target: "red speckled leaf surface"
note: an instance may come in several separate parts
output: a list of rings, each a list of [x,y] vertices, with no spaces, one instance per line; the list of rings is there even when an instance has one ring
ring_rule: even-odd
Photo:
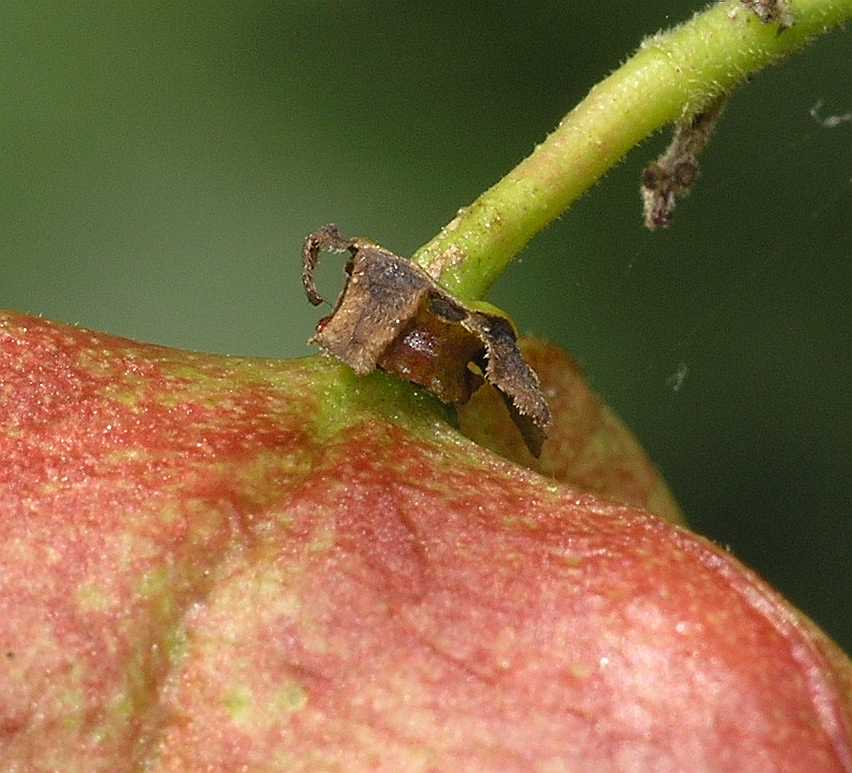
[[[601,495],[621,503],[641,507],[673,523],[684,525],[683,515],[664,481],[632,433],[589,386],[576,362],[564,350],[546,342],[528,338],[520,340],[520,349],[525,359],[538,375],[543,393],[550,404],[554,419],[538,459],[532,455],[519,435],[504,404],[495,390],[486,387],[475,393],[469,402],[459,408],[460,426],[465,435],[502,456],[557,480]]]
[[[158,348],[12,314],[0,315],[0,754],[4,770],[121,771],[270,770],[507,771],[640,770],[821,771],[850,769],[849,664],[817,630],[725,552],[638,509],[604,501],[501,459],[449,429],[432,402],[378,375],[357,381],[346,369],[317,358],[288,362],[231,359]]]

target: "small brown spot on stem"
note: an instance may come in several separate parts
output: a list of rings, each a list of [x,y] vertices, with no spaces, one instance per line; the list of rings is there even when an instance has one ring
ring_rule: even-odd
[[[765,24],[777,23],[779,26],[778,32],[779,34],[793,25],[794,21],[793,15],[786,0],[741,0],[742,5],[749,9]]]
[[[434,259],[429,262],[425,269],[427,274],[437,281],[442,275],[456,266],[464,262],[466,254],[462,248],[456,245],[451,245],[442,252]]]

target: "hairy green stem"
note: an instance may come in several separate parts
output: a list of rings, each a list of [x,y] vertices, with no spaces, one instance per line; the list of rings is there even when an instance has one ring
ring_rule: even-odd
[[[696,113],[720,95],[728,93],[751,74],[798,49],[815,36],[822,34],[852,18],[852,0],[786,0],[785,6],[794,23],[781,31],[777,23],[764,23],[742,0],[725,0],[667,32],[648,38],[625,64],[591,90],[587,97],[561,121],[556,130],[528,157],[442,229],[438,235],[418,250],[413,259],[453,295],[468,301],[481,298],[514,257],[537,232],[556,218],[631,148],[663,125]]]

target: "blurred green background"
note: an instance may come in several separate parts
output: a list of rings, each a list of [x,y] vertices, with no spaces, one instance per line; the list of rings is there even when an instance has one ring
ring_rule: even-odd
[[[528,152],[585,93],[652,31],[685,18],[703,2],[398,3],[394,2],[14,2],[3,0],[0,20],[0,305],[140,339],[186,348],[276,357],[302,355],[318,313],[304,301],[298,277],[300,244],[305,234],[330,220],[407,255]],[[565,345],[583,364],[592,382],[637,432],[667,476],[696,529],[730,547],[852,650],[852,264],[852,123],[824,129],[810,112],[820,100],[822,115],[852,111],[850,34],[838,32],[757,79],[735,96],[703,163],[703,177],[693,195],[678,208],[672,231],[650,235],[641,228],[637,185],[641,168],[665,146],[662,135],[641,148],[529,248],[491,296],[514,315],[521,328]],[[323,274],[325,293],[333,298],[340,264]]]

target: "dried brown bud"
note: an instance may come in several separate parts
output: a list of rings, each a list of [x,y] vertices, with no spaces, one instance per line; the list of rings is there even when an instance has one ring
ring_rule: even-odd
[[[465,403],[485,378],[501,393],[531,452],[538,457],[550,420],[550,411],[535,373],[521,355],[511,323],[502,315],[467,306],[451,296],[418,266],[367,240],[344,238],[334,225],[328,225],[305,238],[302,278],[308,300],[315,305],[322,302],[313,278],[320,251],[349,252],[348,278],[331,315],[320,321],[311,340],[325,352],[348,364],[356,373],[364,375],[378,368],[424,387],[446,403]]]

